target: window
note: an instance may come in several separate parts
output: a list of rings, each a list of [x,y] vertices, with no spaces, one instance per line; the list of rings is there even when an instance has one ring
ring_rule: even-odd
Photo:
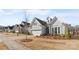
[[[60,27],[58,27],[58,35],[60,32]]]
[[[55,34],[57,34],[57,27],[55,27]]]

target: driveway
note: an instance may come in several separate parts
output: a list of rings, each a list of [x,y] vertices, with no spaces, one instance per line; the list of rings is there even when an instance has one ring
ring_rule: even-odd
[[[5,45],[6,43],[6,45],[9,49],[10,50],[30,50],[30,48],[28,48],[21,44],[15,41],[15,39],[8,38],[1,34],[0,35],[0,41],[2,41]]]

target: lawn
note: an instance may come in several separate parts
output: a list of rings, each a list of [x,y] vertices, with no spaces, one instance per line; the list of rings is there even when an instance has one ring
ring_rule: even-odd
[[[4,43],[0,43],[0,50],[8,50],[8,48]]]
[[[33,49],[34,50],[78,50],[79,48],[79,40],[73,39],[74,40],[70,39],[71,40],[67,39],[55,39],[52,37],[53,38],[47,37],[38,37],[28,36],[29,39],[33,39],[30,41],[23,42],[22,40],[26,38],[26,35],[21,34],[18,36],[17,36],[13,34],[8,34],[7,37],[14,38],[16,39],[16,41],[24,45],[29,48]]]
[[[75,50],[79,49],[79,40],[59,40],[51,39],[53,40],[41,38],[32,38],[33,40],[29,42],[23,42],[20,40],[18,40],[19,42],[25,45],[25,46],[30,48],[34,50],[71,50],[74,49],[72,50],[77,49]]]

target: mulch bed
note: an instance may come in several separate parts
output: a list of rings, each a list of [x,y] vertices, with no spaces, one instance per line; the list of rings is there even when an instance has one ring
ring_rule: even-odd
[[[22,42],[29,42],[33,41],[33,39],[21,39]]]
[[[74,39],[79,39],[78,35],[77,37],[73,36],[69,38],[62,36],[35,36],[38,38],[50,39],[55,39],[60,40],[64,39],[63,40],[69,39],[67,40]]]

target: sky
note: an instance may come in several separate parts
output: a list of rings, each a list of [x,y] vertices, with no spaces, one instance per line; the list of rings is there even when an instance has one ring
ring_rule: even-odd
[[[30,22],[32,21],[34,17],[36,17],[42,20],[46,21],[48,20],[46,20],[48,16],[52,18],[55,16],[58,17],[59,20],[66,23],[73,25],[71,26],[79,25],[79,9],[25,9],[27,10],[23,9],[0,9],[0,25],[5,26],[11,25],[20,24],[21,22],[21,21],[25,20],[25,15],[26,13],[26,17],[29,23]]]

